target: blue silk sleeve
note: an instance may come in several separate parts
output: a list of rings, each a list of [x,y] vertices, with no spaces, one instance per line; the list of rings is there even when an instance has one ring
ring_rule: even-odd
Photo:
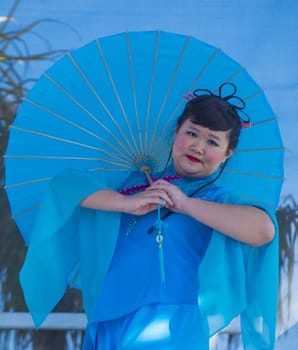
[[[240,314],[243,345],[245,350],[273,350],[275,342],[275,331],[278,294],[278,228],[274,210],[257,203],[257,206],[266,211],[273,221],[275,228],[275,238],[269,243],[260,247],[251,247],[230,238],[214,230],[205,256],[201,264],[199,273],[200,287],[199,301],[202,312],[207,316],[211,336],[227,325],[236,316]],[[216,201],[233,204],[246,204],[255,205],[255,203],[248,203],[235,197],[230,193],[224,193]]]
[[[97,294],[112,257],[118,233],[120,214],[83,208],[79,206],[80,202],[89,195],[101,189],[117,189],[128,174],[117,172],[105,174],[69,170],[62,173],[51,180],[36,219],[35,225],[30,237],[28,249],[23,266],[20,273],[20,280],[26,303],[36,325],[37,329],[64,294],[68,286],[72,283],[83,292],[83,301],[87,314],[92,312]]]

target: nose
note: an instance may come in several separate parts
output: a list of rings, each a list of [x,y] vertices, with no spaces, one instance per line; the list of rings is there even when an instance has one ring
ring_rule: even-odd
[[[204,152],[204,145],[202,141],[197,140],[190,145],[190,149],[191,151],[199,154],[203,154]]]

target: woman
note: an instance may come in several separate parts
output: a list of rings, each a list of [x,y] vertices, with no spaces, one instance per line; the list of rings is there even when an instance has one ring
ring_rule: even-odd
[[[71,250],[77,254],[62,258],[67,261],[62,270],[57,263],[56,274],[74,278],[79,256],[80,279],[75,282],[83,292],[83,299],[88,318],[84,350],[124,349],[129,350],[155,349],[196,350],[208,349],[209,336],[225,325],[237,314],[242,313],[244,345],[248,349],[274,349],[275,305],[276,292],[264,304],[264,291],[256,290],[252,276],[256,276],[255,281],[272,274],[268,269],[274,251],[272,242],[276,242],[274,215],[260,205],[254,206],[234,196],[228,188],[218,187],[215,183],[236,147],[241,129],[241,121],[234,107],[227,101],[213,95],[201,95],[190,100],[178,120],[172,150],[172,162],[162,173],[153,174],[154,182],[146,185],[144,174],[137,172],[132,174],[121,184],[110,177],[109,184],[91,174],[65,174],[52,181],[52,193],[44,202],[59,202],[57,218],[50,241],[53,247],[72,241]],[[56,297],[64,291],[53,292],[48,305],[54,304]],[[24,283],[31,264],[23,268]],[[264,263],[262,245],[269,252]],[[27,298],[28,305],[37,303]],[[46,213],[48,208],[45,204],[42,210]],[[35,315],[40,312],[36,306]]]
[[[202,199],[200,190],[192,198],[187,194],[190,188],[199,187],[201,183],[209,182],[219,168],[232,154],[237,144],[241,122],[235,110],[226,102],[215,96],[200,96],[190,101],[178,121],[172,152],[173,165],[163,174],[182,177],[171,182],[161,179],[157,180],[146,190],[127,196],[116,191],[101,190],[85,198],[80,204],[84,207],[98,210],[113,211],[125,213],[122,218],[118,243],[110,268],[103,285],[89,329],[90,340],[87,333],[85,349],[208,349],[208,337],[206,325],[200,314],[196,299],[198,294],[199,285],[197,270],[208,244],[212,230],[217,230],[231,238],[253,246],[260,246],[272,240],[274,236],[274,226],[268,214],[263,210],[251,206],[219,203],[221,196],[225,195],[225,190],[209,185],[203,191],[209,198]],[[156,215],[149,214],[161,205],[178,214],[169,219],[168,228],[163,236],[163,267],[165,278],[165,286],[157,271],[158,249],[153,237],[146,237],[146,231],[155,223]],[[137,219],[133,215],[143,216],[130,230],[128,238],[127,229]],[[162,332],[157,331],[161,326]]]

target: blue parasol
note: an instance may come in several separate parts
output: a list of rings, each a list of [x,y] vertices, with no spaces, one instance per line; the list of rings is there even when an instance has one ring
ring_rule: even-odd
[[[45,72],[25,98],[10,131],[9,145],[5,156],[6,174],[6,190],[9,196],[12,214],[25,240],[30,240],[30,233],[36,213],[49,180],[65,168],[80,168],[92,171],[117,170],[121,172],[128,170],[137,170],[146,165],[153,171],[161,170],[165,165],[169,154],[176,121],[185,104],[184,94],[197,88],[204,88],[216,93],[219,86],[225,82],[231,82],[237,86],[237,93],[246,103],[245,112],[250,116],[252,124],[250,128],[244,128],[236,151],[229,161],[217,184],[231,187],[236,194],[251,201],[261,202],[273,208],[277,208],[283,179],[283,147],[277,119],[268,102],[263,91],[242,66],[219,49],[192,37],[160,31],[128,32],[97,39],[78,49],[68,53]]]

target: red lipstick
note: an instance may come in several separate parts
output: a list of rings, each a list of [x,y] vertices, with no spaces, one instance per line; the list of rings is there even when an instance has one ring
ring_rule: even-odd
[[[190,155],[187,155],[187,157],[190,161],[198,163],[200,162],[200,160]]]

